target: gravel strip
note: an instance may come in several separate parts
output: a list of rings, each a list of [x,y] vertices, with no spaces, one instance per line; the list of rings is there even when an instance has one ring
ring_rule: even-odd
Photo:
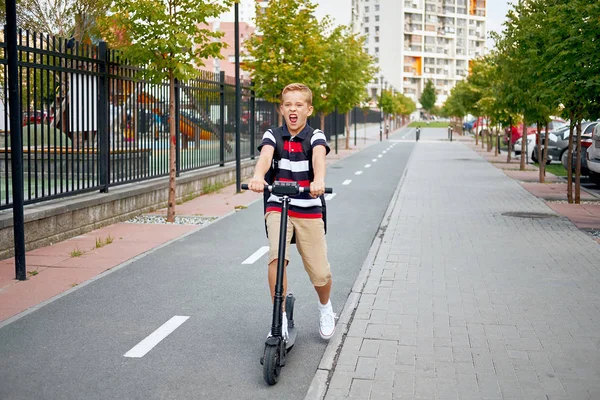
[[[175,216],[175,222],[171,223],[168,223],[165,216],[153,215],[140,215],[126,221],[127,223],[150,224],[164,224],[187,225],[204,225],[208,224],[217,219],[217,217],[184,216]]]

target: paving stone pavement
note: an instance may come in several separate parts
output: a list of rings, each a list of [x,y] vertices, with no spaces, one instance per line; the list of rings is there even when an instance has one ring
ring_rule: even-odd
[[[589,236],[575,227],[568,219],[558,216],[540,200],[461,143],[418,143],[398,195],[379,250],[374,260],[331,376],[325,399],[600,399],[600,246]],[[549,213],[557,216],[539,219],[507,217],[502,213],[515,211]]]

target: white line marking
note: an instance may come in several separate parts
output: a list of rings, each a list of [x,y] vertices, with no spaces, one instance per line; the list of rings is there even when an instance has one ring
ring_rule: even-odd
[[[385,150],[381,152],[384,154],[387,153],[387,150]]]
[[[378,154],[378,158],[382,158],[383,156],[381,153],[379,156]]]
[[[338,193],[330,193],[332,194],[328,194],[325,196],[325,200],[328,201],[332,200],[336,195]]]
[[[372,162],[377,162],[377,161],[376,157],[375,159],[372,159]]]
[[[364,172],[362,171],[357,171],[356,170],[355,175],[360,175]]]
[[[262,257],[265,254],[269,251],[269,246],[262,246],[262,247],[258,249],[258,250],[245,260],[241,263],[244,264],[252,264]]]
[[[371,166],[371,164],[367,164],[363,167],[368,168],[372,167]]]
[[[341,184],[345,185],[349,185],[352,181],[353,180],[346,180]]]
[[[135,358],[140,358],[147,354],[153,348],[170,334],[187,320],[190,316],[174,316],[168,321],[139,343],[124,355],[124,357]]]

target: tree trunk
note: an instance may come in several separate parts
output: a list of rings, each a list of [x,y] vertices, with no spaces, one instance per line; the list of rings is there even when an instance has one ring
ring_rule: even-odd
[[[350,149],[350,111],[349,111],[345,114],[346,128],[346,141],[345,139],[346,144],[345,149],[348,150]]]
[[[168,199],[167,222],[174,222],[175,218],[176,192],[176,137],[175,114],[175,80],[173,75],[173,71],[169,71],[170,92],[169,107],[169,130],[170,134],[169,149],[169,186]]]
[[[545,135],[541,160],[540,169],[543,170],[543,181],[541,182],[545,182],[546,166],[548,158],[549,133],[549,127],[548,122],[545,127]]]
[[[324,128],[325,120],[326,115],[324,113],[320,113],[319,115],[320,121],[320,128],[324,133],[325,131],[325,126]],[[333,137],[333,135],[334,134],[330,133],[330,136]]]
[[[478,133],[476,128],[475,130],[475,143],[477,147],[478,145]]]
[[[520,158],[520,170],[524,172],[526,163],[525,165],[526,146],[527,142],[526,135],[526,123],[524,118],[523,121],[522,125],[523,127],[521,139],[522,141],[521,149],[522,147]]]
[[[498,153],[499,133],[498,129],[496,127],[495,144],[495,156],[498,156]]]
[[[573,180],[572,167],[573,145],[574,123],[575,125],[574,117],[574,113],[570,111],[570,132],[568,144],[567,157],[567,176],[568,180],[567,185],[568,183],[567,191],[568,203],[571,204],[573,203]]]
[[[580,194],[581,186],[580,188],[581,166],[581,152],[582,154],[581,145],[581,118],[578,118],[577,129],[577,150],[576,155],[575,178],[575,204],[580,204]]]

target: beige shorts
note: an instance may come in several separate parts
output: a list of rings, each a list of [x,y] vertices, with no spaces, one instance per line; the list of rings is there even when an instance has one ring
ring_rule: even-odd
[[[324,229],[324,221],[320,218],[298,218],[288,217],[286,240],[286,248],[285,259],[289,262],[289,251],[292,234],[295,233],[296,239],[296,246],[301,257],[306,271],[313,285],[318,287],[327,285],[331,278],[330,265],[327,258],[327,248]],[[279,239],[279,235],[281,216],[280,212],[268,212],[265,216],[267,227],[270,248],[269,253],[269,264],[278,258]]]

